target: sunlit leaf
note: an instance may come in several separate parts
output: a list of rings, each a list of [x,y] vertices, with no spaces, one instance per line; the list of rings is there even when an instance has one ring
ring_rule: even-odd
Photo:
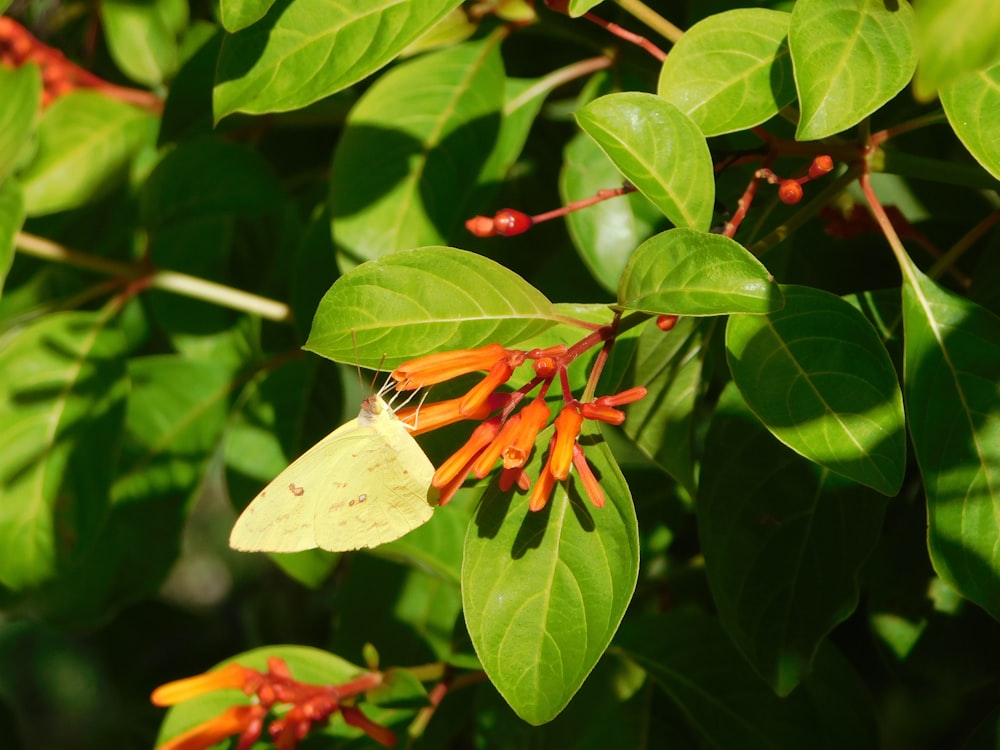
[[[366,0],[346,0],[336,3],[320,0],[277,0],[262,20],[226,38],[219,57],[214,94],[215,120],[238,111],[256,114],[301,108],[359,81],[385,65],[459,4],[459,0],[398,0],[376,7]]]
[[[913,10],[908,2],[887,3],[882,0],[800,0],[794,4],[789,32],[789,42],[801,112],[796,137],[800,140],[813,140],[836,134],[853,126],[891,99],[911,80],[916,64]]]
[[[178,65],[178,35],[188,23],[188,3],[183,0],[156,0],[152,2],[135,2],[131,0],[102,0],[100,14],[109,51],[117,66],[132,80],[150,86],[159,86],[172,76]]]
[[[528,510],[526,497],[518,493],[501,493],[494,484],[484,495],[466,538],[462,585],[466,622],[476,651],[489,678],[519,716],[533,725],[554,719],[578,689],[608,646],[631,598],[638,573],[637,521],[627,485],[608,449],[596,431],[590,430],[581,438],[589,461],[599,478],[608,502],[603,508],[592,508],[577,476],[572,474],[567,486],[558,485],[547,506],[539,513]],[[535,477],[542,461],[537,448],[528,473]]]
[[[549,301],[538,291],[508,269],[481,256],[447,247],[428,247],[394,254],[361,265],[337,280],[319,304],[305,348],[332,360],[372,367],[390,368],[411,358],[441,349],[475,348],[495,341],[511,346],[560,322],[560,317]]]
[[[757,314],[780,308],[783,304],[780,290],[765,267],[738,243],[726,237],[678,227],[654,236],[638,247],[632,256],[619,283],[618,303],[621,307],[658,314],[699,315],[718,315],[741,312]]]
[[[959,3],[948,0],[921,0],[915,6],[917,38],[919,61],[914,82],[914,91],[918,98],[929,99],[941,88],[955,82],[965,74],[995,66],[1000,60],[1000,46],[996,43],[1000,35],[1000,5],[992,0],[969,0]]]
[[[22,192],[19,183],[12,178],[0,183],[0,296],[2,296],[4,282],[13,261],[15,250],[15,237],[20,230],[25,218]]]
[[[796,95],[787,41],[790,13],[760,8],[742,8],[713,15],[692,26],[672,49],[661,70],[657,93],[676,106],[696,123],[707,137],[747,129],[765,122],[794,100]]]
[[[674,105],[652,94],[630,92],[606,95],[588,104],[576,113],[576,119],[582,129],[593,138],[629,181],[665,214],[675,225],[707,230],[711,222],[714,198],[714,178],[711,156],[703,136],[697,126]]]
[[[1000,620],[1000,589],[995,585],[1000,573],[1000,455],[1000,320],[990,312],[961,297],[944,290],[909,263],[904,268],[904,301],[905,361],[904,380],[911,438],[923,478],[927,500],[931,559],[939,575],[952,587]]]
[[[40,105],[42,83],[39,69],[32,65],[27,65],[15,70],[0,65],[0,99],[5,103],[0,109],[0,185],[13,172],[21,160],[30,155],[29,143],[37,123]]]
[[[808,459],[890,496],[898,491],[905,473],[905,440],[902,395],[891,361],[875,330],[858,310],[831,293],[807,287],[784,286],[785,308],[762,316],[732,316],[727,327],[727,351],[731,374],[750,408],[778,439]]]
[[[987,69],[965,76],[941,89],[940,93],[941,101],[950,124],[961,141],[982,166],[996,178],[1000,180],[1000,118],[994,117],[992,113],[1000,111],[1000,62]]]
[[[247,27],[263,18],[276,0],[220,0],[219,7],[221,21],[227,32],[234,33]]]

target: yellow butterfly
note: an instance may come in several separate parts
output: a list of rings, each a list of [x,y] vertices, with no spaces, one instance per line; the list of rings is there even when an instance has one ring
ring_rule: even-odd
[[[344,551],[376,546],[395,540],[431,519],[439,491],[430,484],[435,469],[408,430],[379,393],[364,399],[358,417],[333,431],[296,460],[263,489],[237,519],[230,536],[230,547],[243,551],[294,552],[317,547],[332,551]]]

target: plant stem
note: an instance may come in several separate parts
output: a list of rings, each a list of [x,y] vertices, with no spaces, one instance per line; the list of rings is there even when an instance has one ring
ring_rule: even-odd
[[[15,247],[26,254],[52,261],[63,263],[132,281],[140,281],[147,287],[162,289],[256,315],[277,322],[290,322],[293,313],[287,304],[176,271],[150,269],[140,264],[130,264],[80,252],[43,238],[19,231],[15,239]]]
[[[685,32],[661,16],[639,0],[614,0],[617,4],[634,17],[639,20],[675,45]]]

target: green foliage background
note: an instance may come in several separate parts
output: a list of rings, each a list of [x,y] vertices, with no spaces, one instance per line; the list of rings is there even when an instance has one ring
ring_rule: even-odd
[[[477,678],[448,694],[424,729],[413,722],[427,695],[415,679],[370,713],[417,747],[994,747],[1000,737],[1000,554],[1000,200],[1000,7],[992,0],[920,0],[800,0],[750,8],[726,0],[704,3],[569,2],[569,16],[515,2],[401,1],[373,11],[367,0],[104,0],[92,3],[49,0],[0,4],[0,9],[98,76],[163,97],[162,114],[95,90],[77,90],[40,107],[45,82],[37,65],[0,69],[0,746],[7,748],[148,747],[220,712],[234,696],[207,696],[165,713],[147,701],[153,687],[232,659],[255,666],[279,652],[304,680],[344,681],[376,651],[382,668],[435,664]],[[577,341],[586,331],[571,322],[609,323],[614,308],[626,319],[597,393],[647,386],[621,429],[586,429],[582,441],[609,503],[593,509],[574,478],[537,514],[487,480],[469,487],[413,534],[364,554],[238,555],[225,543],[235,514],[295,456],[355,413],[363,393],[353,366],[390,368],[412,356],[497,342],[525,349]],[[473,238],[464,220],[510,206],[534,215],[621,185],[624,177],[638,191],[536,226],[516,238]],[[745,193],[762,158],[782,178],[801,176],[817,154],[832,155],[836,171],[804,185],[804,201],[786,206],[766,181]],[[581,17],[590,10],[671,49],[663,62]],[[464,441],[467,425],[420,438],[436,465]],[[363,746],[368,740],[336,719],[309,747]],[[588,358],[570,372],[578,396],[586,381]],[[748,209],[732,240],[720,232],[742,207]],[[549,432],[542,435],[528,472],[537,477]],[[652,324],[663,313],[682,316],[669,334]],[[865,204],[905,218],[874,223]]]

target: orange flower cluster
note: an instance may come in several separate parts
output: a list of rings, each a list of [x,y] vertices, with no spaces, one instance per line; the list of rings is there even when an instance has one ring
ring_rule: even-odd
[[[118,86],[108,82],[69,61],[62,52],[42,43],[22,26],[10,17],[0,16],[0,64],[14,68],[30,63],[38,64],[41,72],[43,85],[42,104],[46,107],[57,98],[79,88],[87,88],[99,90],[108,95],[156,112],[162,111],[163,101],[150,92]]]
[[[290,704],[291,708],[281,716],[270,721],[268,731],[278,750],[293,750],[315,725],[324,725],[338,710],[348,725],[357,727],[384,746],[393,747],[397,739],[390,730],[370,721],[353,705],[344,705],[341,701],[379,686],[382,681],[382,673],[367,673],[349,682],[334,686],[311,685],[294,680],[285,662],[277,657],[268,658],[268,671],[264,673],[234,663],[215,671],[165,684],[152,693],[152,702],[159,706],[170,706],[218,689],[233,688],[257,697],[251,705],[234,705],[219,715],[167,741],[157,750],[204,750],[232,736],[238,737],[236,750],[249,750],[262,734],[266,717],[275,704]]]
[[[487,375],[460,398],[399,410],[398,417],[413,426],[415,435],[463,420],[480,421],[465,444],[437,468],[431,483],[440,490],[440,504],[448,502],[470,475],[482,480],[499,461],[502,466],[498,484],[506,492],[516,485],[523,491],[531,490],[528,507],[535,512],[545,507],[557,482],[565,481],[574,467],[593,506],[600,508],[605,504],[605,496],[578,442],[585,418],[620,425],[626,416],[615,407],[639,400],[647,394],[644,387],[631,388],[623,392],[581,403],[571,395],[566,368],[575,358],[598,343],[605,343],[604,358],[615,332],[614,326],[603,326],[570,348],[563,345],[527,351],[508,349],[496,343],[476,349],[438,353],[405,362],[391,373],[399,391],[413,390],[477,371],[487,371]],[[563,405],[554,421],[555,433],[549,444],[547,459],[536,482],[532,483],[525,470],[537,437],[550,421],[551,410],[545,399],[549,388],[558,377],[563,389]],[[535,376],[524,386],[512,392],[502,392],[497,389],[509,381],[517,368],[530,360]],[[518,411],[514,411],[537,386],[539,392]],[[604,360],[601,356],[590,377],[595,381]]]

